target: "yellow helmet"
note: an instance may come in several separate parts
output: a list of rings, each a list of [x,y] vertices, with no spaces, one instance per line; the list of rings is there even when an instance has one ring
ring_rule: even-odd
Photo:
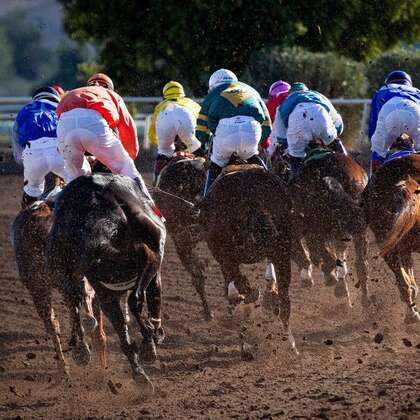
[[[181,97],[185,97],[185,94],[183,86],[178,82],[174,81],[170,81],[164,86],[163,91],[163,95],[164,99],[173,99]]]

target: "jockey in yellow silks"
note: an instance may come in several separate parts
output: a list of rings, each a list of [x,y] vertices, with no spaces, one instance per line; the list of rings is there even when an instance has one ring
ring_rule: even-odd
[[[164,100],[158,104],[155,108],[151,121],[148,134],[151,143],[157,145],[158,151],[155,166],[155,180],[163,168],[169,161],[175,153],[175,140],[178,138],[185,146],[187,151],[191,152],[195,152],[200,148],[201,144],[197,139],[195,135],[196,123],[200,110],[200,105],[194,101],[186,97],[183,86],[179,83],[175,81],[170,81],[163,87],[163,96]]]

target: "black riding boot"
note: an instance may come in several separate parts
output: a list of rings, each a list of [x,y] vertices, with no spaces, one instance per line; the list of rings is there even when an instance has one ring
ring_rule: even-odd
[[[204,193],[204,197],[207,195],[210,190],[213,183],[220,173],[222,169],[221,167],[213,162],[211,162],[208,171],[205,186]]]
[[[344,155],[348,155],[347,151],[344,145],[340,139],[338,138],[334,140],[329,146],[332,150]]]
[[[171,158],[161,154],[158,154],[156,158],[155,164],[154,167],[154,173],[153,184],[155,187],[159,176],[161,172],[168,163],[170,162]]]
[[[24,192],[22,197],[21,204],[21,208],[23,209],[30,206],[30,205],[36,201],[37,201],[38,197],[33,197]]]
[[[265,163],[259,154],[256,154],[251,157],[252,158],[247,159],[247,162],[250,164],[256,164],[263,167],[266,171],[267,169],[267,167]]]
[[[289,159],[291,172],[290,175],[289,182],[293,180],[296,177],[300,170],[303,160],[303,158],[296,157],[292,156],[289,155]]]

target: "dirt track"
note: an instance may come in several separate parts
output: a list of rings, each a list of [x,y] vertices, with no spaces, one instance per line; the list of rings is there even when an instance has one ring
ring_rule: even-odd
[[[167,244],[163,273],[164,293],[164,325],[168,338],[159,350],[160,363],[146,368],[157,388],[156,397],[143,401],[140,390],[131,380],[128,365],[109,326],[109,368],[102,372],[95,357],[88,369],[76,368],[69,355],[73,379],[70,384],[57,384],[54,379],[55,367],[52,345],[45,337],[43,327],[35,312],[27,292],[18,280],[9,239],[9,229],[17,210],[20,197],[21,178],[3,175],[0,179],[1,203],[0,214],[0,418],[27,418],[40,416],[46,418],[196,418],[314,418],[420,418],[420,326],[407,328],[403,323],[403,310],[392,278],[381,259],[375,258],[375,247],[371,249],[369,287],[375,299],[369,315],[365,316],[360,306],[358,290],[352,287],[354,306],[352,310],[334,297],[333,290],[323,287],[316,272],[316,288],[301,290],[296,271],[293,271],[291,324],[301,356],[292,355],[286,342],[282,342],[280,326],[259,315],[247,323],[245,334],[255,357],[254,361],[242,361],[236,324],[229,316],[223,295],[221,274],[205,247],[201,246],[201,253],[208,263],[207,291],[216,314],[215,320],[209,323],[202,320],[199,303],[186,273],[181,266],[170,239]],[[263,287],[263,266],[244,270]],[[62,320],[64,311],[57,295],[57,308]],[[377,334],[383,334],[383,341],[378,344],[374,339]],[[61,322],[65,336],[68,330],[67,322]],[[113,393],[108,384],[109,379],[114,384]]]

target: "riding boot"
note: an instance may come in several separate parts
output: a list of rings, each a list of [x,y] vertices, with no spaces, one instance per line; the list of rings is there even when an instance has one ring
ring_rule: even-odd
[[[30,205],[36,201],[37,201],[38,197],[33,197],[24,192],[22,197],[21,204],[21,208],[23,209],[30,206]]]
[[[204,197],[207,196],[207,195],[210,190],[213,183],[220,173],[222,169],[221,167],[213,162],[211,162],[208,171],[205,186],[204,193]]]
[[[161,154],[158,154],[156,158],[155,164],[154,167],[154,172],[153,185],[156,186],[158,179],[159,176],[162,171],[166,165],[170,162],[171,158]]]
[[[292,156],[289,155],[289,159],[291,172],[290,175],[289,182],[293,180],[296,177],[300,170],[303,160],[303,158],[296,157]]]
[[[263,167],[266,170],[268,170],[266,165],[265,163],[259,154],[256,154],[251,157],[252,158],[247,159],[247,162],[250,164],[256,164]]]
[[[347,151],[344,145],[341,140],[341,139],[338,138],[334,140],[329,146],[332,150],[344,155],[348,155]]]

